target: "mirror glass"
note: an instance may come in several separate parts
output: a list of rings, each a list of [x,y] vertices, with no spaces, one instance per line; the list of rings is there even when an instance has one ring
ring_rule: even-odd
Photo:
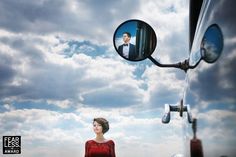
[[[156,46],[157,40],[156,34],[155,33],[151,26],[147,24],[147,23],[140,20],[128,20],[119,25],[116,30],[113,36],[113,43],[116,50],[119,55],[125,59],[129,60],[130,61],[140,61],[145,59],[151,55],[154,51]]]
[[[213,63],[214,62],[218,59],[221,54],[223,47],[223,36],[221,31],[218,25],[214,24],[210,26],[209,26],[205,33],[201,43],[201,53],[202,59],[209,63]]]

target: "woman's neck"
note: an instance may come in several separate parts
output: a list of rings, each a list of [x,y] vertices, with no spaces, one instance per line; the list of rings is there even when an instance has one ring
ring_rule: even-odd
[[[103,135],[104,134],[97,134],[95,139],[97,140],[95,141],[104,141],[105,139]]]

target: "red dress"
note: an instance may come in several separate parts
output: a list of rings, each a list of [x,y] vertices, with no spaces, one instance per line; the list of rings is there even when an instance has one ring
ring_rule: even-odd
[[[85,147],[85,157],[115,157],[115,145],[113,141],[111,140],[108,141],[103,143],[99,143],[93,140],[90,140],[86,142]]]

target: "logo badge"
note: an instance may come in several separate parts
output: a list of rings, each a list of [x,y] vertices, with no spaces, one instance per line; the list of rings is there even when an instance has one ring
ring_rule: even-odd
[[[21,136],[3,136],[3,154],[21,154]]]

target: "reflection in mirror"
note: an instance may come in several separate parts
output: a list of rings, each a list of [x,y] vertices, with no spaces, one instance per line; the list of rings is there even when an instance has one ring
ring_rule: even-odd
[[[214,24],[210,26],[209,26],[204,35],[201,43],[200,48],[197,52],[193,52],[190,54],[189,65],[192,69],[198,65],[198,64],[201,60],[202,59],[208,63],[213,63],[220,57],[223,47],[223,36],[221,31],[218,25]]]
[[[218,25],[214,24],[209,27],[208,28],[204,35],[203,40],[202,38],[201,49],[201,53],[202,59],[209,63],[213,63],[214,62],[218,59],[221,54],[223,47],[223,36],[221,31]]]
[[[150,56],[154,52],[156,45],[156,41],[157,41],[155,32],[154,31],[151,27],[151,26],[144,22],[139,20],[130,20],[126,21],[120,25],[119,25],[114,34],[113,39],[113,43],[115,48],[119,55],[128,60],[133,61],[140,61],[145,59]]]

